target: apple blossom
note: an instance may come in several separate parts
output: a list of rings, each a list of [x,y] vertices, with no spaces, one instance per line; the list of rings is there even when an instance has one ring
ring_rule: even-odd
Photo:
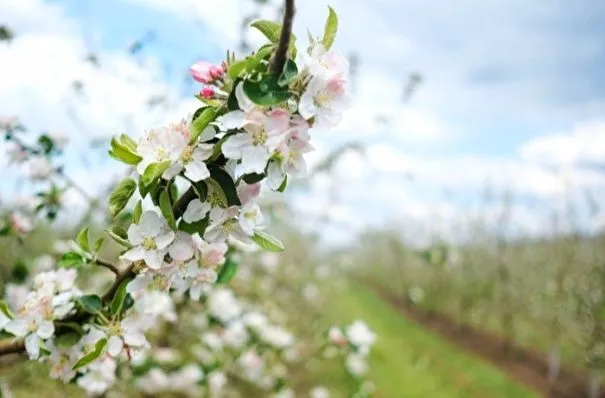
[[[215,65],[210,63],[206,61],[199,61],[190,66],[190,71],[192,76],[195,81],[206,84],[210,83],[215,80],[221,78],[225,72],[223,67],[220,65]]]
[[[168,225],[165,220],[153,211],[147,211],[142,214],[139,224],[131,224],[128,230],[128,236],[130,243],[135,246],[122,255],[122,258],[132,261],[144,260],[148,267],[154,269],[158,269],[162,266],[163,258],[167,251],[167,247],[172,243],[175,237],[175,233],[169,229]]]

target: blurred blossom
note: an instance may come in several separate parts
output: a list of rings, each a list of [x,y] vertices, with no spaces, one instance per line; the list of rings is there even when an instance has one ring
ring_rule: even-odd
[[[48,158],[41,156],[36,156],[29,159],[26,163],[28,169],[28,173],[29,177],[33,180],[45,180],[50,177],[54,170]]]
[[[48,255],[43,255],[36,258],[33,263],[34,268],[37,272],[48,271],[54,268],[55,264],[55,260],[52,256]]]
[[[329,398],[330,396],[329,390],[326,387],[322,386],[316,386],[310,391],[309,398]]]
[[[279,257],[276,253],[270,252],[263,252],[260,256],[260,263],[266,270],[270,272],[275,271],[275,270],[279,264]]]
[[[309,283],[304,286],[302,290],[302,294],[305,299],[310,302],[314,302],[318,300],[320,295],[319,289],[315,284]]]
[[[419,303],[423,301],[425,297],[425,292],[423,288],[418,286],[412,286],[409,290],[408,294],[413,303]]]
[[[354,353],[350,353],[347,357],[346,362],[346,368],[351,374],[359,376],[363,375],[367,372],[368,368],[367,364],[364,357],[358,354]]]

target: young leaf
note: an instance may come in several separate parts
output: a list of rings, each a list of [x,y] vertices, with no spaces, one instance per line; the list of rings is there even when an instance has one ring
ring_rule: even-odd
[[[227,202],[227,206],[241,205],[237,192],[235,184],[231,177],[226,171],[219,167],[211,167],[209,171],[210,173],[211,179],[218,183],[223,192]]]
[[[131,143],[128,141],[124,141],[120,142],[114,137],[111,141],[111,148],[108,153],[114,158],[127,164],[134,165],[138,164],[142,159],[131,146]]]
[[[200,181],[198,182],[192,183],[192,186],[199,199],[203,202],[206,201],[208,193],[208,188],[205,182],[204,181]]]
[[[283,181],[279,187],[278,187],[277,191],[280,192],[284,192],[287,186],[288,180],[287,174]]]
[[[280,76],[279,75],[278,84],[279,86],[286,87],[297,77],[298,71],[296,64],[292,59],[288,59]]]
[[[281,31],[281,24],[272,21],[264,20],[259,20],[252,23],[250,26],[255,28],[261,32],[270,42],[275,43],[279,42]],[[291,34],[289,46],[289,50],[294,58],[296,54],[296,48],[295,44],[296,40],[296,36],[292,32]]]
[[[136,189],[137,185],[135,181],[131,178],[124,178],[116,187],[112,193],[109,200],[109,208],[110,214],[114,217],[125,207],[129,200],[132,195]]]
[[[170,165],[171,164],[170,160],[158,163],[151,163],[145,170],[141,179],[144,186],[149,186],[157,180]]]
[[[76,362],[72,368],[72,370],[76,370],[80,368],[89,364],[101,356],[107,344],[107,339],[103,338],[98,341],[95,345],[95,349],[91,352],[81,358]]]
[[[336,13],[332,7],[328,6],[329,10],[329,14],[325,26],[324,31],[324,35],[322,41],[324,48],[328,51],[332,46],[335,39],[338,28],[338,18]]]
[[[142,203],[140,199],[136,204],[133,213],[133,222],[136,224],[138,224],[141,216],[142,214]]]
[[[204,234],[209,222],[209,216],[207,215],[206,217],[199,221],[189,224],[181,220],[178,225],[178,229],[193,235],[193,234],[198,233],[202,238]]]
[[[254,235],[250,238],[261,247],[269,251],[276,252],[283,251],[284,249],[283,243],[276,238],[261,231],[255,231]]]
[[[190,144],[195,143],[198,138],[206,128],[214,119],[216,115],[216,110],[211,107],[205,107],[201,112],[192,122],[190,130]]]
[[[57,265],[59,267],[63,267],[67,268],[77,266],[82,264],[86,262],[85,261],[83,257],[79,253],[73,252],[67,252],[62,255],[62,257],[58,260]]]
[[[105,239],[103,237],[99,237],[101,238],[96,239],[93,245],[94,252],[98,252],[102,246],[104,242]]]
[[[78,234],[76,238],[76,241],[79,247],[84,251],[88,252],[89,250],[89,231],[88,227],[83,228]]]
[[[238,265],[233,259],[229,258],[222,267],[218,275],[217,279],[217,283],[222,284],[228,283],[233,277],[237,271]]]
[[[10,318],[14,318],[14,314],[13,314],[5,300],[0,300],[0,311],[5,315]]]
[[[125,299],[128,294],[126,290],[127,286],[133,278],[125,278],[120,284],[110,304],[110,310],[112,314],[118,314],[122,311]]]
[[[242,178],[246,184],[254,184],[261,181],[265,178],[265,174],[251,173],[242,176]]]
[[[114,230],[105,230],[108,234],[114,241],[120,245],[129,249],[133,247],[132,246],[128,240],[123,237],[119,234],[115,232],[116,228],[119,228],[115,226]]]
[[[84,295],[77,298],[77,302],[82,308],[84,310],[89,313],[94,314],[98,313],[102,307],[102,302],[100,297],[96,295]]]
[[[172,208],[172,205],[169,196],[168,190],[163,190],[160,195],[159,203],[161,211],[167,221],[169,226],[174,230],[176,230],[176,222]]]

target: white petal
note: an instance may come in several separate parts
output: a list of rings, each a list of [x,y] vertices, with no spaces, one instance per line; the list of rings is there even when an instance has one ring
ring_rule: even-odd
[[[10,318],[8,318],[0,309],[0,330],[3,330],[6,325],[10,322]]]
[[[253,172],[263,174],[268,160],[270,156],[266,148],[259,146],[252,146],[244,149],[242,159],[242,163],[246,172]]]
[[[135,246],[139,245],[143,242],[143,238],[140,233],[138,224],[131,224],[128,229],[128,239],[131,244]]]
[[[221,150],[225,157],[229,159],[240,159],[242,156],[243,149],[247,147],[252,145],[252,139],[250,135],[245,133],[240,133],[231,136],[221,145]]]
[[[200,142],[206,142],[212,139],[216,134],[216,127],[212,125],[210,125],[206,127],[198,138]]]
[[[24,344],[25,342],[25,348],[30,358],[30,359],[34,360],[38,358],[39,356],[39,337],[35,334],[33,333],[28,335],[25,339]]]
[[[245,124],[246,118],[246,114],[242,111],[237,110],[229,112],[218,118],[217,118],[216,122],[221,126],[223,130],[239,129]]]
[[[44,339],[48,339],[53,335],[55,330],[53,322],[46,320],[48,321],[43,321],[39,324],[37,332],[37,334],[40,338]]]
[[[202,285],[200,284],[195,284],[190,288],[189,293],[191,299],[197,301],[200,299],[202,291]]]
[[[183,165],[179,162],[175,162],[177,163],[174,163],[163,172],[162,177],[164,179],[168,180],[172,179],[178,175],[183,169]]]
[[[153,236],[157,235],[165,224],[165,221],[155,212],[150,210],[144,212],[141,217],[139,225],[139,231],[142,236]]]
[[[176,241],[169,247],[169,254],[171,258],[179,262],[183,262],[193,257],[194,252],[192,246],[186,242],[180,241]]]
[[[214,227],[210,227],[205,231],[204,238],[207,242],[223,241],[227,238],[222,233],[222,229],[218,226],[212,226]]]
[[[145,337],[140,331],[136,330],[134,330],[124,334],[124,340],[127,345],[135,347],[139,347],[144,346],[147,342],[147,341]]]
[[[192,223],[203,219],[210,210],[210,204],[206,202],[202,202],[198,199],[195,199],[189,203],[183,215],[183,220],[187,223]]]
[[[317,110],[314,102],[313,93],[308,90],[303,93],[299,102],[298,111],[302,117],[308,120],[312,118],[316,114]]]
[[[5,330],[10,333],[18,337],[24,337],[28,332],[28,324],[26,320],[24,319],[15,319],[11,321],[5,326]]]
[[[155,241],[158,249],[161,250],[165,248],[173,242],[175,237],[175,232],[171,230],[168,231],[155,237]]]
[[[254,109],[254,104],[245,93],[243,89],[243,83],[239,83],[241,84],[238,84],[235,90],[236,99],[238,100],[238,104],[240,108],[241,109],[247,112],[252,111],[250,110]]]
[[[121,254],[120,258],[133,262],[144,259],[145,251],[142,246],[137,246],[130,249],[122,255]]]
[[[164,253],[157,250],[154,250],[150,251],[146,251],[144,257],[145,262],[149,268],[153,269],[157,269],[156,270],[161,268],[163,263]]]
[[[128,293],[132,293],[141,290],[146,289],[146,288],[150,283],[152,278],[146,275],[139,275],[134,279],[127,285],[126,289]]]
[[[277,190],[281,185],[285,177],[285,173],[283,172],[281,167],[277,161],[274,161],[269,164],[267,172],[267,183],[269,187],[273,190]]]
[[[210,174],[205,162],[201,161],[195,161],[188,163],[185,167],[185,176],[191,180],[195,182],[201,181],[209,177]]]
[[[209,158],[212,154],[214,150],[214,145],[210,144],[199,144],[194,150],[192,154],[192,158],[197,161],[203,161]]]
[[[108,344],[108,348],[107,350],[109,354],[110,355],[114,357],[118,356],[122,351],[123,347],[123,343],[122,339],[118,336],[113,335],[109,339]]]

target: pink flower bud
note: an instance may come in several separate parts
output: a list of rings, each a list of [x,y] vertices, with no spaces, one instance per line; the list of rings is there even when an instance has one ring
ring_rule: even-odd
[[[190,72],[194,80],[201,83],[207,84],[220,77],[224,74],[224,70],[221,66],[212,64],[206,61],[199,61],[190,66]]]
[[[205,88],[204,86],[200,92],[200,96],[201,96],[206,99],[211,99],[214,95],[214,91],[212,87],[206,86]]]

